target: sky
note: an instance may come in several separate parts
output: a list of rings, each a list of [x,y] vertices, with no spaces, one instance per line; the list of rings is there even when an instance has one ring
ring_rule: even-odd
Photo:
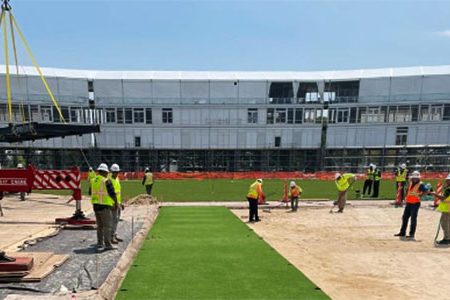
[[[392,67],[450,65],[450,1],[319,1],[258,1],[254,0],[228,1],[218,1],[82,0],[11,0],[12,11],[17,21],[41,66],[62,68],[112,70],[241,71],[289,71],[334,70]],[[19,49],[19,59],[22,64],[31,65],[24,51]],[[19,42],[18,48],[23,49]]]

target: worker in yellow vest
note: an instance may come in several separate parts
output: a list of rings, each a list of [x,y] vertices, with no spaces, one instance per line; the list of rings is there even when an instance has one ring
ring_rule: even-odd
[[[112,229],[112,234],[111,243],[116,244],[123,241],[124,240],[117,236],[117,228],[119,220],[121,215],[121,211],[124,207],[122,203],[121,190],[121,186],[120,181],[118,176],[120,171],[120,168],[118,164],[113,164],[110,169],[111,173],[111,175],[110,179],[112,184],[114,188],[114,191],[116,195],[117,203],[118,205],[114,208],[112,210],[112,218],[113,222]]]
[[[421,181],[421,175],[419,171],[414,171],[410,177],[410,181],[405,199],[406,204],[402,218],[402,225],[399,233],[393,235],[401,238],[405,237],[409,239],[414,239],[417,223],[417,219],[418,213],[421,203],[421,198],[424,194],[428,192],[427,188]],[[406,232],[408,224],[410,217],[411,219],[410,229],[408,237],[406,236]]]
[[[262,179],[257,179],[255,182],[250,185],[249,190],[247,194],[247,199],[249,203],[249,222],[257,222],[261,221],[258,216],[258,201],[263,193],[262,187],[263,181]]]
[[[408,171],[405,163],[403,163],[399,165],[399,167],[395,170],[395,174],[396,194],[397,194],[398,189],[400,189],[401,197],[393,204],[397,207],[402,207],[404,202],[405,202],[405,192],[407,187],[408,177]]]
[[[377,198],[379,197],[379,193],[381,178],[381,170],[375,165],[372,167],[374,168],[373,177],[373,191],[372,198]]]
[[[343,213],[343,212],[347,199],[348,190],[353,183],[355,182],[356,178],[355,174],[349,173],[340,174],[342,173],[336,173],[335,176],[335,183],[337,188],[338,194],[337,201],[334,202],[335,206],[337,203],[338,207],[338,213]]]
[[[374,166],[373,164],[369,164],[369,166],[367,170],[367,176],[365,181],[364,182],[363,191],[363,195],[366,195],[366,191],[367,191],[367,195],[371,195],[371,193],[373,182]]]
[[[298,207],[298,200],[303,191],[300,186],[299,186],[294,182],[296,181],[291,181],[290,184],[290,188],[289,193],[288,195],[291,201],[291,209],[293,212],[297,211]]]
[[[97,249],[106,251],[116,249],[111,243],[112,231],[112,209],[117,206],[117,200],[113,185],[108,177],[109,170],[107,164],[103,163],[97,168],[98,174],[91,181],[91,202],[93,205],[97,226]]]
[[[149,168],[146,168],[145,171],[144,177],[142,181],[142,185],[144,185],[147,193],[150,196],[152,196],[153,178],[153,174],[151,173]]]
[[[434,191],[432,194],[437,197],[438,197],[440,201],[437,210],[441,212],[440,225],[444,233],[444,236],[442,240],[437,242],[438,245],[450,245],[450,174],[446,177],[445,184],[445,189],[442,195],[436,194]]]

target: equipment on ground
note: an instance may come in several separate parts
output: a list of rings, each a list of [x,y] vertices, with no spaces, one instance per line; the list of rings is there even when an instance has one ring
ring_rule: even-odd
[[[72,225],[94,225],[95,221],[86,217],[81,209],[81,202],[82,198],[81,187],[81,178],[79,169],[75,167],[68,170],[39,170],[30,165],[25,169],[0,169],[0,194],[9,193],[29,193],[33,190],[73,190],[72,198],[76,203],[76,209],[74,215],[68,218],[59,218],[55,219],[55,223],[64,223]]]

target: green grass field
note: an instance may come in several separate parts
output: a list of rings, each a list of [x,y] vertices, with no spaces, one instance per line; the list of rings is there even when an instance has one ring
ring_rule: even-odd
[[[254,180],[229,180],[225,179],[197,180],[188,179],[184,180],[157,180],[154,185],[153,194],[160,201],[246,201],[245,197],[249,186]],[[298,181],[304,192],[301,199],[335,199],[337,194],[335,185],[333,181],[310,180]],[[268,200],[280,200],[283,193],[283,186],[287,181],[272,179],[266,179],[263,187]],[[122,181],[122,191],[124,200],[146,192],[140,181]],[[381,182],[380,195],[380,199],[395,199],[395,185],[393,181],[385,180]],[[355,199],[356,190],[362,190],[363,185],[363,181],[357,181],[349,192],[348,199]],[[87,181],[83,181],[82,185],[83,193],[86,194],[88,189]],[[69,194],[69,192],[61,191],[46,191],[47,193],[56,194]],[[436,184],[436,180],[431,180],[432,185]]]
[[[160,213],[118,292],[117,299],[330,299],[300,272],[229,211],[222,207],[166,207],[161,209]]]

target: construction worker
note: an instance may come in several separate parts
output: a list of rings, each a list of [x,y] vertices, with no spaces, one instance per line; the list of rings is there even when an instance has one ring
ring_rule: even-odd
[[[297,211],[298,207],[298,201],[299,197],[303,191],[295,182],[296,181],[291,181],[290,184],[289,197],[291,201],[291,208],[293,212]]]
[[[120,168],[118,164],[113,164],[110,169],[111,173],[111,175],[110,179],[112,184],[114,188],[114,191],[116,195],[117,203],[118,205],[114,208],[112,210],[112,222],[113,220],[112,229],[112,235],[111,242],[112,244],[116,244],[123,241],[123,239],[119,238],[117,235],[117,228],[121,213],[121,211],[124,207],[122,203],[121,194],[121,186],[120,181],[118,175],[120,171]]]
[[[111,244],[112,230],[112,210],[117,204],[117,198],[111,181],[108,177],[109,172],[108,167],[105,163],[102,163],[97,167],[98,175],[91,180],[91,202],[93,206],[95,214],[97,226],[97,250],[108,250],[117,249]]]
[[[21,192],[19,193],[20,199],[21,201],[25,201],[26,194],[25,192]],[[17,165],[17,169],[21,169],[22,170],[24,169],[24,165],[22,163],[18,163]]]
[[[257,179],[255,182],[250,185],[249,190],[247,194],[247,199],[249,203],[249,222],[257,222],[261,221],[258,216],[258,201],[263,193],[262,187],[263,181],[262,179]]]
[[[367,170],[367,176],[365,181],[364,182],[363,191],[363,195],[366,195],[366,191],[367,191],[367,195],[370,195],[372,191],[373,179],[374,168],[374,164],[370,164]]]
[[[402,207],[405,200],[405,193],[407,185],[408,179],[408,171],[405,163],[403,163],[399,165],[399,167],[395,170],[396,188],[396,195],[398,191],[400,188],[400,196],[394,203],[396,208],[397,207]]]
[[[145,172],[142,182],[142,185],[144,185],[147,193],[150,196],[152,196],[153,178],[153,174],[151,173],[149,168],[147,168],[146,167]]]
[[[402,225],[399,233],[398,233],[393,236],[402,237],[406,237],[410,239],[414,239],[416,229],[418,212],[420,207],[421,202],[421,198],[427,191],[426,187],[420,180],[421,176],[420,172],[414,171],[410,177],[410,183],[408,187],[407,192],[405,199],[406,204],[402,218]],[[406,236],[406,231],[409,219],[411,217],[411,222],[409,234],[410,235]]]
[[[88,176],[87,176],[89,183],[96,175],[96,174],[92,167],[89,167]]]
[[[338,207],[338,213],[342,213],[344,209],[347,199],[348,190],[353,183],[356,179],[356,178],[355,174],[347,173],[343,174],[339,173],[335,173],[335,182],[338,192],[338,194],[337,201],[334,202],[335,206],[337,203]]]
[[[444,236],[442,240],[437,242],[438,245],[450,245],[450,174],[446,177],[445,184],[445,189],[442,195],[440,195],[435,192],[431,193],[433,195],[437,197],[440,201],[437,210],[441,213],[440,224],[444,233]]]
[[[373,168],[374,168],[373,179],[373,193],[372,197],[376,199],[379,195],[379,191],[381,179],[381,170],[378,169],[376,165],[374,165]]]

